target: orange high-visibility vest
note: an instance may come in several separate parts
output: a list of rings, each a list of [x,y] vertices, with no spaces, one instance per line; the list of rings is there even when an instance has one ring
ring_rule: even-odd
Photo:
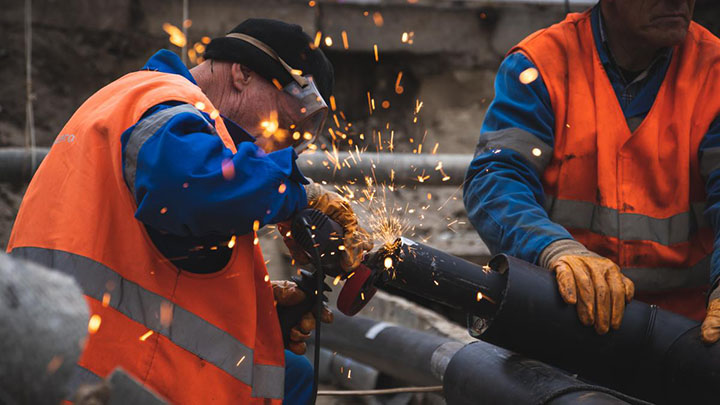
[[[703,214],[706,197],[700,164],[714,166],[718,162],[699,162],[698,147],[713,121],[720,113],[720,40],[695,23],[691,23],[685,42],[676,47],[664,80],[651,110],[637,129],[631,132],[598,54],[593,37],[590,11],[580,14],[571,14],[562,22],[528,37],[512,50],[522,52],[537,67],[548,90],[555,119],[555,140],[551,158],[542,173],[547,210],[551,219],[567,228],[575,238],[590,249],[616,262],[641,291],[659,291],[709,284],[709,256],[713,248],[713,234]]]
[[[78,379],[73,385],[106,376],[119,366],[172,402],[188,404],[219,403],[281,403],[284,387],[284,358],[283,345],[272,293],[262,255],[252,233],[237,237],[231,259],[224,269],[211,274],[195,274],[179,270],[155,248],[142,223],[134,218],[136,203],[123,177],[121,133],[138,121],[150,107],[172,100],[184,102],[183,111],[201,114],[194,106],[205,105],[205,111],[214,111],[213,105],[199,88],[180,75],[142,71],[128,74],[95,93],[76,112],[65,126],[31,182],[22,203],[11,236],[8,249],[11,254],[39,262],[74,276],[83,288],[92,315],[90,328],[100,325],[90,336],[78,366]],[[219,116],[215,121],[215,129],[228,149],[236,149]]]

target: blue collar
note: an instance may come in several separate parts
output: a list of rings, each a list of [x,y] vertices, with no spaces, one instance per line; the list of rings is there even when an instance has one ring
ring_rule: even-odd
[[[145,64],[140,70],[156,71],[164,73],[177,74],[182,76],[188,80],[197,87],[197,83],[190,72],[179,57],[174,53],[165,49],[156,52]],[[255,142],[255,138],[241,127],[225,116],[222,116],[224,124],[233,140],[236,144],[248,141]]]
[[[229,134],[233,140],[235,144],[248,141],[254,143],[257,139],[249,133],[236,123],[230,119],[223,115],[221,115],[226,128]]]
[[[195,85],[197,85],[197,83],[187,68],[179,57],[174,53],[165,49],[163,49],[156,52],[145,64],[141,69],[142,70],[158,71],[164,73],[179,74]]]

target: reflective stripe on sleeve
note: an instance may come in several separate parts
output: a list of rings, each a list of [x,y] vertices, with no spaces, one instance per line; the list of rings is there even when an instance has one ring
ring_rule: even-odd
[[[711,173],[719,169],[720,169],[720,147],[715,147],[706,149],[702,152],[702,156],[700,159],[700,171],[703,178],[707,178]]]
[[[282,398],[284,391],[284,367],[278,366],[254,364],[252,350],[228,333],[189,311],[123,277],[108,267],[86,257],[62,251],[33,247],[20,247],[12,250],[11,255],[39,263],[74,277],[87,296],[102,301],[108,285],[114,285],[116,293],[110,295],[109,306],[133,320],[166,337],[175,344],[219,368],[245,384],[253,387],[253,396],[268,398]],[[163,304],[172,311],[172,325],[163,325],[160,315]]]
[[[487,132],[481,133],[476,149],[475,156],[482,153],[498,149],[510,149],[520,154],[527,162],[531,164],[538,174],[542,174],[552,157],[553,148],[549,146],[544,142],[534,135],[524,130],[517,128],[510,128],[497,131]]]
[[[588,230],[604,236],[615,237],[621,240],[643,240],[652,241],[666,246],[689,241],[699,228],[708,226],[707,222],[702,214],[704,203],[693,203],[690,211],[677,214],[667,218],[658,218],[632,213],[621,213],[615,209],[601,206],[590,202],[558,199],[546,195],[545,208],[551,220],[567,228]]]
[[[188,104],[182,104],[176,106],[161,110],[141,120],[135,127],[130,135],[125,148],[124,161],[124,173],[126,182],[132,193],[135,197],[135,184],[137,165],[139,152],[144,143],[161,128],[172,118],[176,115],[182,113],[190,113],[200,117],[207,122],[214,134],[215,130],[198,109]]]

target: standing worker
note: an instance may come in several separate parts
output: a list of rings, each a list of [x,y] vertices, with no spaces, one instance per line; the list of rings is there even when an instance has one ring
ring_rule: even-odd
[[[90,337],[78,365],[76,384],[93,382],[120,366],[173,403],[280,403],[285,392],[287,403],[304,403],[313,390],[308,361],[285,352],[274,300],[280,305],[293,305],[304,298],[291,282],[270,283],[255,231],[264,225],[289,220],[308,204],[328,214],[344,227],[343,270],[351,270],[370,246],[346,200],[307,181],[296,166],[296,157],[319,133],[327,114],[326,102],[334,83],[332,65],[299,26],[271,20],[254,19],[245,21],[225,36],[209,42],[204,62],[189,71],[174,53],[159,50],[140,71],[125,75],[92,95],[65,125],[28,188],[13,229],[8,249],[12,255],[39,262],[74,276],[83,288],[91,312]],[[301,355],[315,320],[308,314],[292,332],[289,349]]]
[[[691,20],[695,0],[601,0],[595,7],[581,14],[570,14],[563,22],[528,36],[508,53],[497,74],[495,98],[485,117],[476,154],[469,168],[463,196],[470,219],[493,253],[504,252],[546,268],[555,273],[561,297],[569,304],[576,304],[581,323],[594,326],[600,334],[619,328],[626,303],[633,298],[703,321],[702,338],[707,343],[718,341],[720,329],[720,145],[720,40]],[[704,294],[710,284],[709,306]]]

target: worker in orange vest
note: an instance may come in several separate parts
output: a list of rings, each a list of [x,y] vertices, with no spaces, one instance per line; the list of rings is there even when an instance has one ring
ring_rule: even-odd
[[[500,67],[496,82],[496,95],[485,117],[477,150],[467,174],[463,197],[470,219],[493,253],[505,252],[547,268],[555,274],[561,296],[569,304],[576,305],[580,321],[602,334],[620,327],[625,306],[633,297],[703,321],[701,336],[705,342],[717,342],[720,330],[720,129],[720,40],[691,20],[695,0],[602,0],[585,13],[567,15],[565,21],[530,35],[511,50]],[[710,291],[709,302],[703,292]]]
[[[344,198],[306,180],[296,165],[297,155],[313,141],[321,131],[334,81],[332,65],[299,26],[272,20],[250,19],[208,44],[204,62],[189,71],[171,51],[158,51],[140,71],[127,74],[93,94],[68,121],[28,187],[12,232],[8,250],[14,256],[39,262],[74,276],[82,287],[90,309],[89,339],[77,366],[77,374],[71,392],[80,384],[97,381],[119,366],[173,403],[280,403],[284,395],[287,403],[305,403],[311,392],[310,364],[304,358],[285,352],[275,306],[296,304],[303,294],[290,282],[270,283],[255,231],[264,225],[286,221],[309,204],[326,213],[344,227],[343,270],[351,271],[363,253],[373,247]],[[301,355],[315,320],[309,314],[292,330],[289,349]]]

